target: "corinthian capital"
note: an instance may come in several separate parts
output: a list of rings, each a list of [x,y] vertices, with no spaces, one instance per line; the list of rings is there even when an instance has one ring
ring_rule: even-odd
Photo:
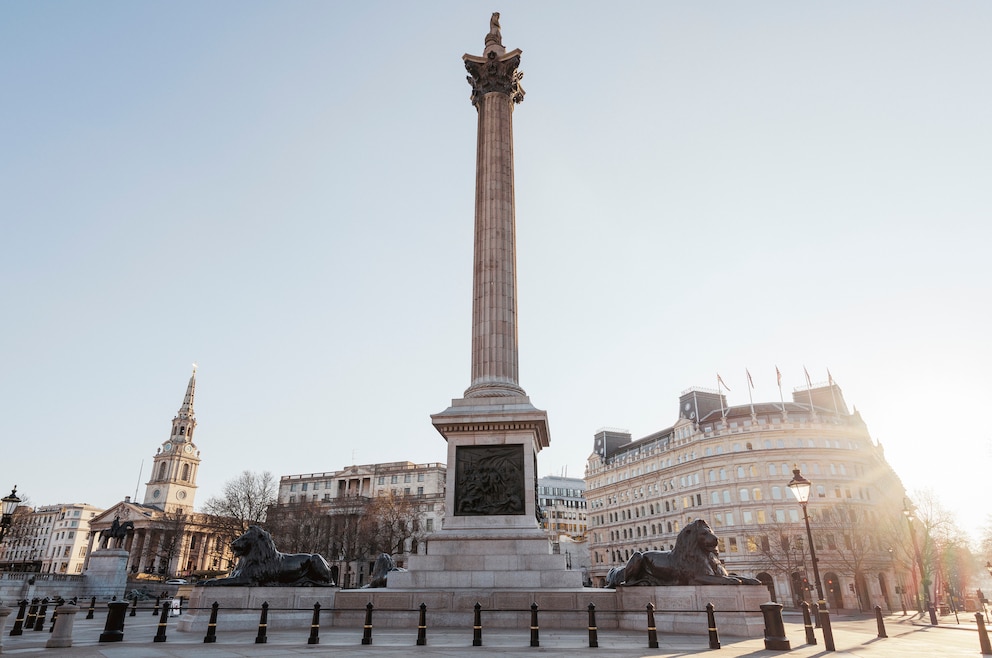
[[[511,52],[501,56],[491,49],[485,57],[464,56],[465,67],[469,74],[467,79],[472,88],[471,98],[473,105],[478,106],[480,101],[486,94],[494,92],[506,94],[513,103],[521,103],[525,93],[520,83],[524,73],[516,69],[520,63],[521,50],[517,49]]]

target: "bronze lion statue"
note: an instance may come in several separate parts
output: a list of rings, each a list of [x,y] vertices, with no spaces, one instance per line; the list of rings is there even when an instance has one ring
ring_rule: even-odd
[[[234,554],[239,558],[237,565],[228,577],[206,581],[205,586],[333,586],[329,565],[320,554],[285,554],[277,551],[271,536],[268,532],[256,525],[251,525],[246,532],[232,542],[231,547]]]
[[[670,551],[654,551],[634,552],[624,567],[614,567],[608,573],[605,587],[644,585],[659,586],[692,585],[760,585],[759,580],[730,574],[719,560],[718,539],[706,522],[700,519],[687,525],[678,534],[674,549]]]
[[[387,586],[388,573],[396,571],[407,571],[405,569],[398,567],[392,557],[386,553],[382,553],[375,561],[370,577],[370,582],[362,587],[365,588],[378,588]]]

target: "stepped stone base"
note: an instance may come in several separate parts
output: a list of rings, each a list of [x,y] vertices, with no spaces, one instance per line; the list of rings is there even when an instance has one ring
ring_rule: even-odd
[[[443,530],[430,536],[427,555],[410,555],[408,562],[409,571],[390,573],[387,578],[388,589],[516,588],[540,590],[550,588],[582,588],[582,572],[567,570],[564,556],[552,554],[547,537],[538,529],[532,531],[522,530],[484,529],[486,530],[454,531]]]

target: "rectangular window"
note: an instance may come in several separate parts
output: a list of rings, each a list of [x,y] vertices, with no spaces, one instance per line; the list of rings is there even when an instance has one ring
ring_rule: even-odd
[[[426,520],[426,531],[430,532],[434,530],[434,520],[429,518],[427,519]]]
[[[296,484],[294,483],[290,485],[290,490],[291,492],[295,492],[296,490]]]
[[[303,491],[307,491],[308,489],[308,483],[304,483],[306,482],[302,483],[301,490]]]
[[[396,475],[392,475],[390,481],[391,484],[396,484],[398,481],[398,476]]]
[[[742,524],[749,525],[753,523],[753,515],[752,511],[748,510],[742,510]]]
[[[730,537],[728,541],[729,547],[729,551],[732,553],[738,553],[738,546],[736,537]]]
[[[411,482],[411,475],[409,474],[405,474],[404,477],[404,483],[408,483]]]
[[[424,493],[424,487],[422,486],[418,486],[417,489],[417,495],[423,495]]]
[[[425,476],[424,473],[418,473],[417,477],[417,481],[419,482],[423,482],[425,480]]]
[[[385,484],[385,478],[384,476],[380,476],[379,478],[378,476],[378,484],[381,485]]]

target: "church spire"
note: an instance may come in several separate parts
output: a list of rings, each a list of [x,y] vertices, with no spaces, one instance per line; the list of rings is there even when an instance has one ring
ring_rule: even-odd
[[[146,492],[143,504],[167,511],[177,509],[192,510],[196,487],[196,477],[200,462],[199,451],[193,443],[193,433],[197,424],[194,412],[196,365],[194,364],[182,405],[173,420],[169,438],[161,444],[153,459],[151,478],[146,485]]]
[[[192,374],[189,380],[187,388],[182,405],[177,415],[177,419],[187,420],[195,418],[193,406],[195,393],[195,381],[197,365],[194,362]]]

